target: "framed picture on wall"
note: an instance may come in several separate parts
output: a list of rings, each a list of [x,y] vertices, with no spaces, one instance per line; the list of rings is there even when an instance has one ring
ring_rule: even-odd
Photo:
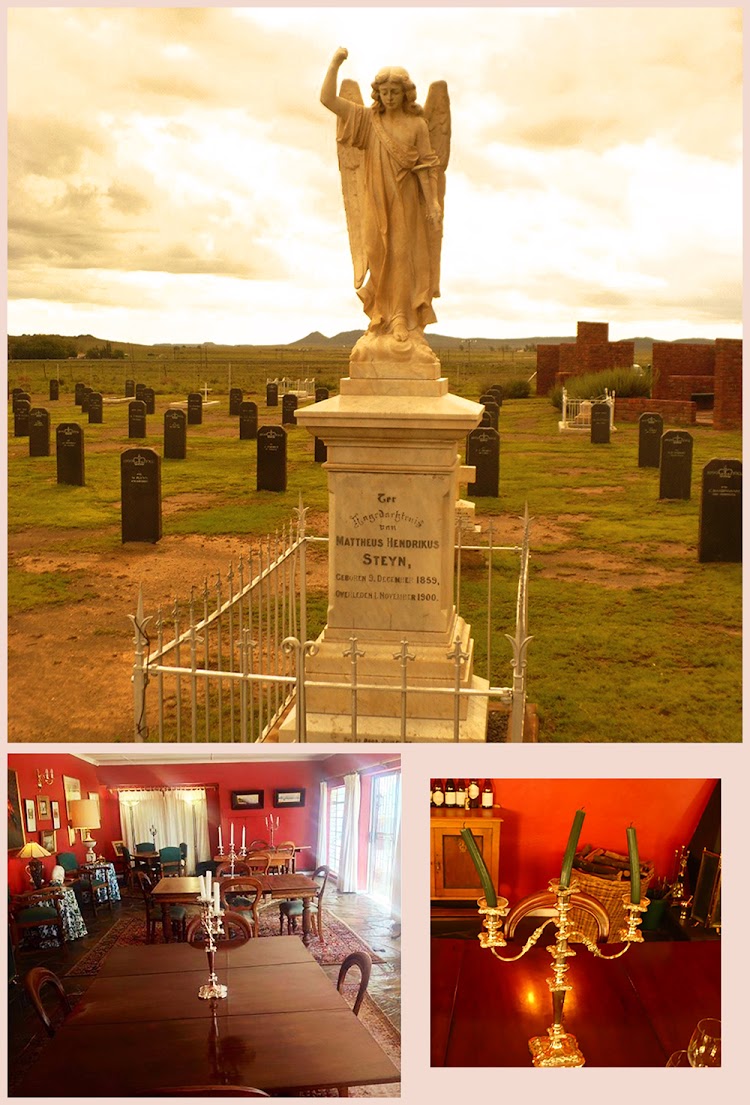
[[[72,847],[76,842],[76,830],[70,827],[69,826],[67,830],[68,834],[69,846]]]
[[[121,858],[124,856],[124,851],[125,845],[124,841],[120,840],[113,840],[111,843],[116,857]]]
[[[70,821],[71,817],[69,807],[69,801],[81,798],[81,788],[79,780],[68,776],[63,776],[63,782],[64,786],[67,820]]]
[[[59,803],[57,800],[52,800],[50,804],[53,829],[58,830],[61,826]]]
[[[37,812],[39,821],[45,821],[50,819],[50,801],[49,797],[41,796],[37,796]]]
[[[100,798],[98,792],[88,792],[88,798],[95,802],[100,823],[101,825],[101,817]]]
[[[25,799],[24,803],[26,826],[27,832],[35,832],[37,828],[36,817],[36,807],[33,799]]]
[[[17,776],[16,770],[8,769],[8,850],[20,850],[26,842],[22,816]]]
[[[52,830],[40,830],[40,840],[41,846],[53,854],[56,852],[56,832],[53,828]]]
[[[303,807],[305,804],[305,788],[300,789],[283,789],[274,791],[273,802],[274,807]]]
[[[255,810],[264,808],[264,790],[244,790],[231,792],[231,808],[234,810]]]

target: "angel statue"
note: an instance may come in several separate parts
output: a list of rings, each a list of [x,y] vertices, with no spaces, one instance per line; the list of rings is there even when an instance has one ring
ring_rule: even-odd
[[[334,55],[321,87],[321,103],[338,116],[337,139],[344,201],[357,293],[370,320],[369,328],[354,348],[351,360],[436,360],[423,335],[425,325],[437,321],[431,302],[438,296],[445,178],[450,143],[450,108],[446,82],[432,83],[424,109],[416,101],[416,89],[403,67],[382,68],[372,83],[372,106],[365,108],[357,82],[345,79],[337,95],[337,73],[349,51],[340,47]]]

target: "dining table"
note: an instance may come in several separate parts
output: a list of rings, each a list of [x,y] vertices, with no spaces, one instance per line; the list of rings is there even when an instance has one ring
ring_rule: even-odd
[[[235,856],[236,860],[240,862],[258,854],[269,855],[270,865],[275,866],[288,863],[290,864],[290,873],[295,873],[297,854],[304,850],[306,850],[311,846],[295,846],[293,854],[291,856],[286,852],[278,852],[275,848],[271,847],[262,849],[255,849],[251,852],[248,852],[243,856],[236,852]],[[229,855],[224,853],[220,853],[212,857],[215,863],[225,863],[229,862]]]
[[[159,1095],[181,1086],[248,1086],[291,1097],[304,1088],[313,1090],[394,1083],[401,1074],[297,937],[284,936],[250,940],[242,946],[216,950],[216,973],[229,990],[223,999],[200,1000],[197,989],[209,978],[206,953],[185,943],[121,946],[110,951],[95,979],[14,1089],[14,1096],[55,1097],[102,1097],[116,1089],[117,1097]]]
[[[163,933],[165,942],[169,943],[172,939],[172,929],[170,911],[172,905],[196,906],[197,911],[201,881],[199,876],[166,876],[161,878],[151,891],[151,898],[155,905],[161,907]]]
[[[707,1017],[721,1018],[721,941],[704,942],[658,941],[633,944],[623,956],[608,961],[594,956],[582,945],[571,945],[575,953],[567,961],[564,1027],[575,1039],[588,1067],[664,1067],[672,1052],[686,1048],[698,1020]],[[529,1067],[533,1064],[528,1044],[533,1037],[545,1037],[552,1020],[552,1000],[547,980],[552,974],[550,954],[540,942],[514,963],[503,963],[475,941],[434,937],[431,942],[431,1066]],[[509,945],[497,953],[507,958],[521,950]],[[615,949],[608,945],[601,949],[609,956]]]
[[[301,899],[303,907],[302,920],[302,942],[307,947],[312,941],[313,937],[310,919],[310,910],[311,902],[320,893],[320,885],[313,879],[303,874],[290,874],[262,875],[257,873],[254,877],[260,882],[263,896],[266,902],[278,900]]]

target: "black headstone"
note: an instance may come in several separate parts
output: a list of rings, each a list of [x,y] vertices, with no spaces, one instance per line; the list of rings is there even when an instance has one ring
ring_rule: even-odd
[[[14,437],[21,437],[28,436],[29,432],[29,420],[30,404],[28,400],[24,399],[17,399],[15,404],[14,413]]]
[[[146,431],[146,404],[141,400],[132,400],[128,406],[128,438],[144,438],[147,436]]]
[[[187,428],[186,413],[178,407],[166,410],[164,417],[164,459],[186,459]]]
[[[693,440],[691,435],[684,431],[665,431],[661,437],[659,499],[678,499],[689,500],[691,496],[691,481]]]
[[[56,429],[57,483],[83,486],[85,482],[84,475],[84,440],[83,431],[78,423],[60,423]]]
[[[128,449],[121,454],[121,493],[122,541],[156,542],[162,537],[161,514],[161,502],[160,457],[154,450],[143,448]]]
[[[494,430],[499,430],[499,408],[496,402],[489,398],[481,400],[483,401],[485,408],[485,412],[489,417],[489,424]]]
[[[82,391],[81,406],[81,413],[88,413],[90,397],[93,393],[93,389],[89,386],[85,386]]]
[[[56,379],[50,379],[49,384],[49,397],[50,401],[55,401],[59,400],[59,381]]]
[[[266,389],[266,407],[278,406],[278,384],[274,383],[268,383]]]
[[[15,401],[17,397],[25,393],[23,387],[18,386],[11,389],[11,394],[13,405],[15,407]]]
[[[80,406],[83,401],[83,397],[84,389],[86,385],[81,382],[75,383],[74,397],[74,401],[76,405]]]
[[[97,392],[92,392],[88,399],[88,418],[89,424],[103,424],[103,397],[101,393]]]
[[[316,388],[315,393],[315,402],[321,402],[327,400],[329,397],[329,388],[321,386]]]
[[[144,393],[146,385],[142,383],[136,383],[135,388],[135,398],[140,401],[144,401]]]
[[[660,457],[661,439],[663,432],[663,419],[661,415],[653,412],[645,412],[639,417],[638,466],[658,468]]]
[[[45,457],[50,455],[50,431],[49,412],[43,408],[32,408],[29,412],[29,457]]]
[[[239,407],[239,436],[240,440],[256,440],[258,431],[258,412],[257,403],[250,401],[243,401]]]
[[[499,433],[491,427],[480,426],[469,434],[467,440],[466,463],[476,468],[476,480],[468,485],[468,494],[477,497],[499,497],[499,460],[500,438]]]
[[[243,400],[243,393],[241,388],[231,388],[229,392],[229,416],[235,416],[240,414],[240,406]]]
[[[286,491],[287,481],[286,447],[287,443],[287,432],[280,426],[264,426],[259,429],[257,435],[257,473],[256,490]]]
[[[325,463],[327,460],[327,447],[324,441],[315,435],[314,442],[314,459],[315,463]]]
[[[489,411],[485,409],[482,414],[480,423],[480,427],[485,428],[494,428],[492,425],[492,417]]]
[[[125,384],[125,398],[135,398],[135,381],[132,379],[126,379]]]
[[[31,397],[29,393],[22,389],[14,389],[13,396],[13,413],[15,414],[16,409],[19,402],[27,403],[30,409],[31,403]]]
[[[703,468],[699,529],[699,545],[698,558],[700,562],[742,563],[742,463],[735,459],[713,459]]]
[[[202,425],[202,416],[203,398],[200,393],[190,393],[187,398],[187,419],[188,425]]]
[[[601,402],[596,402],[591,404],[590,419],[590,442],[596,444],[606,444],[610,443],[610,408],[609,404]]]
[[[487,394],[494,396],[498,407],[502,406],[504,395],[504,390],[501,385],[493,385],[487,389]]]
[[[143,400],[146,405],[146,414],[155,414],[155,393],[153,388],[145,387],[143,390]]]
[[[295,412],[297,408],[298,404],[297,396],[287,392],[282,398],[282,425],[296,425],[296,416]]]

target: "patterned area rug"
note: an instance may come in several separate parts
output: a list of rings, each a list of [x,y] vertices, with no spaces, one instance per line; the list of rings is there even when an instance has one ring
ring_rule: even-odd
[[[348,954],[354,951],[366,951],[375,963],[382,963],[383,959],[339,918],[328,910],[324,916],[324,943],[314,937],[309,949],[314,958],[323,966],[340,964]],[[66,973],[66,977],[96,974],[109,951],[117,944],[134,945],[147,943],[145,920],[137,916],[118,919],[104,936]],[[275,909],[260,913],[260,936],[278,935],[278,914]]]

